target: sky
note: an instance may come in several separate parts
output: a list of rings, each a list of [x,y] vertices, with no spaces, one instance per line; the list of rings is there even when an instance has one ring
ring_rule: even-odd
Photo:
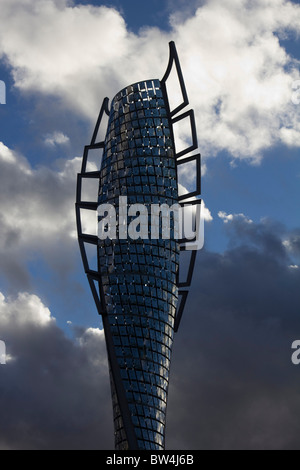
[[[284,0],[160,0],[136,1],[1,0],[0,21],[0,80],[6,84],[6,104],[0,104],[0,338],[7,345],[7,365],[0,365],[0,450],[113,449],[112,410],[103,330],[83,270],[76,236],[75,209],[76,176],[80,169],[83,148],[90,141],[103,97],[112,98],[121,89],[140,80],[163,77],[168,63],[168,41],[175,40],[191,105],[195,111],[199,149],[202,155],[202,195],[206,206],[205,247],[198,255],[192,287],[180,329],[175,338],[168,409],[167,448],[184,450],[201,449],[300,449],[300,391],[299,368],[291,362],[291,344],[300,338],[300,224],[299,220],[300,174],[300,3]],[[194,174],[184,174],[181,183],[187,187],[192,184]],[[189,139],[183,127],[178,135],[184,144]]]

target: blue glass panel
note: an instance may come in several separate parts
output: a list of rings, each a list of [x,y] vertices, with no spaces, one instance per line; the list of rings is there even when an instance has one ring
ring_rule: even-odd
[[[177,243],[166,240],[142,240],[138,241],[120,240],[113,241],[107,240],[98,246],[98,258],[105,290],[108,316],[122,377],[127,391],[126,396],[140,447],[144,449],[162,449],[164,445],[165,414],[168,385],[168,377],[173,335],[174,315],[177,299],[176,277],[178,266],[179,248]],[[138,83],[120,92],[113,102],[106,139],[100,178],[99,203],[108,202],[117,203],[119,194],[128,196],[128,204],[176,203],[178,199],[174,152],[164,100],[159,80]],[[121,449],[126,439],[118,405],[114,409],[116,432],[116,442]],[[135,406],[142,402],[145,406]],[[143,434],[140,427],[145,428]]]

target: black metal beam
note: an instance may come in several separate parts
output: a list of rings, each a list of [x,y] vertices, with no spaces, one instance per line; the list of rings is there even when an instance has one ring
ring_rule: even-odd
[[[176,150],[176,141],[175,144],[175,156],[177,160],[183,156],[198,148],[198,144],[196,128],[194,111],[190,110],[182,114],[171,120],[172,124],[173,125],[178,122],[188,117],[190,118],[191,129],[192,139],[192,145],[181,151],[177,153]]]
[[[96,140],[104,113],[109,116],[109,98],[105,97],[107,98],[104,98],[100,111],[96,124],[93,135],[92,137],[90,146],[95,146],[96,144]]]
[[[181,296],[181,299],[179,303],[179,307],[175,318],[175,322],[174,329],[175,333],[177,333],[179,328],[183,313],[187,299],[188,295],[188,291],[179,291],[179,296]]]
[[[167,113],[171,134],[171,138],[175,145],[175,159],[178,182],[178,166],[196,159],[196,163],[197,167],[196,171],[197,185],[196,190],[192,192],[179,197],[179,202],[181,206],[190,205],[201,204],[201,200],[197,199],[190,201],[185,201],[192,197],[198,197],[201,193],[201,154],[194,156],[181,158],[198,148],[198,143],[194,111],[192,110],[186,112],[181,115],[175,116],[189,104],[189,102],[180,63],[175,44],[172,40],[169,44],[170,53],[168,66],[164,76],[161,81],[162,89],[167,109]],[[176,145],[174,133],[174,125],[186,118],[190,118],[192,145],[182,151],[176,153]],[[183,102],[173,110],[171,112],[167,89],[167,81],[171,73],[174,63],[175,63],[178,78],[183,98]],[[178,331],[181,320],[187,299],[189,290],[179,291],[181,298],[177,308],[175,324],[175,332]],[[197,252],[193,251],[188,271],[188,277],[185,283],[179,283],[179,273],[178,271],[177,283],[178,287],[189,287],[191,282],[195,266]],[[179,240],[180,250],[185,252],[185,243],[196,241],[196,236],[194,241],[185,239]]]
[[[172,111],[170,109],[170,117],[173,117],[175,115],[189,104],[188,96],[187,93],[183,76],[179,59],[174,41],[169,42],[169,61],[165,75],[161,81],[162,85],[166,88],[166,83],[171,73],[174,62],[175,62],[176,69],[183,98],[183,102]]]
[[[178,201],[182,201],[189,198],[199,196],[201,193],[201,156],[202,155],[198,154],[196,155],[181,159],[177,162],[177,168],[178,170],[178,166],[186,164],[192,161],[196,161],[196,187],[195,191],[187,193],[183,195],[179,196]]]

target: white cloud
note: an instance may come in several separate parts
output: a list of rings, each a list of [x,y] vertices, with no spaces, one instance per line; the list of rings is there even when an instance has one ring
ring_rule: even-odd
[[[77,113],[95,123],[102,99],[106,95],[112,97],[120,88],[140,79],[163,76],[168,59],[167,42],[172,38],[176,42],[191,103],[196,112],[200,151],[206,157],[220,150],[230,151],[233,159],[250,158],[252,162],[259,162],[264,149],[281,142],[291,146],[300,145],[299,108],[291,103],[292,84],[298,72],[299,64],[292,60],[280,44],[278,37],[300,29],[300,6],[283,0],[270,1],[258,0],[254,2],[227,0],[221,3],[211,0],[199,7],[195,15],[172,16],[172,31],[167,33],[154,28],[145,28],[136,35],[129,32],[120,13],[110,8],[78,5],[73,7],[70,2],[47,0],[35,1],[1,0],[0,51],[10,65],[16,86],[22,93],[40,93],[41,99],[58,98],[65,109]],[[76,242],[76,232],[74,211],[76,174],[80,169],[81,158],[74,158],[63,162],[57,172],[40,166],[35,170],[21,154],[13,151],[0,142],[0,238],[1,268],[6,274],[18,272],[20,282],[24,280],[25,272],[20,270],[33,252],[46,256],[49,263],[66,263]],[[64,133],[57,131],[45,136],[45,142],[52,147],[67,144],[69,137]],[[183,176],[184,187],[190,188],[192,173],[186,172]],[[234,217],[244,217],[246,221],[251,222],[246,216],[223,213],[222,219],[227,222]],[[86,221],[87,231],[96,230],[95,218]],[[204,205],[205,221],[213,220],[210,211]],[[179,136],[182,141],[187,140],[187,131],[182,127],[184,132]]]
[[[74,328],[74,337],[66,337],[63,331],[59,328],[49,310],[38,296],[23,292],[12,298],[5,298],[0,292],[0,326],[1,338],[6,344],[6,365],[1,367],[0,393],[2,398],[1,418],[5,424],[0,431],[0,449],[86,449],[110,448],[113,444],[113,422],[109,384],[109,374],[104,337],[94,329]]]
[[[94,7],[90,5],[68,6],[66,2],[56,4],[51,0],[42,0],[38,2],[31,0],[24,2],[2,0],[0,17],[2,25],[0,36],[0,43],[1,49],[13,66],[13,75],[17,87],[24,92],[29,91],[58,95],[70,106],[89,116],[95,116],[101,101],[103,90],[107,89],[107,93],[112,92],[115,83],[120,74],[120,69],[129,48],[130,36],[126,29],[125,22],[116,10],[104,7]],[[119,69],[119,74],[114,72]]]
[[[68,144],[70,140],[68,136],[64,135],[62,132],[56,131],[55,132],[45,137],[45,145],[52,147],[54,147],[57,145],[63,145]]]
[[[71,6],[67,2],[39,1],[2,0],[0,16],[1,21],[0,46],[12,68],[15,84],[22,92],[41,93],[58,96],[70,108],[95,121],[102,98],[107,95],[111,97],[124,86],[140,79],[162,77],[168,60],[167,42],[172,39],[176,41],[191,102],[196,111],[200,147],[204,156],[212,155],[221,150],[227,150],[236,158],[247,158],[257,163],[261,158],[264,150],[280,143],[299,147],[299,108],[291,103],[292,84],[298,77],[299,64],[288,55],[279,40],[292,32],[300,33],[300,5],[284,0],[257,0],[253,3],[246,0],[210,0],[205,3],[201,2],[196,14],[189,17],[178,15],[171,16],[172,31],[167,33],[155,28],[144,28],[136,35],[128,31],[125,23],[119,12],[111,8],[86,5]],[[180,139],[186,141],[187,135],[183,129]]]
[[[5,323],[11,325],[17,324],[20,325],[29,324],[41,326],[45,326],[56,320],[51,315],[49,309],[43,305],[42,301],[35,295],[27,293],[19,293],[16,299],[6,299],[4,295],[0,291],[0,323],[3,329]]]
[[[2,222],[7,228],[17,232],[20,239],[36,246],[40,246],[44,241],[50,237],[63,235],[65,237],[69,236],[74,227],[74,213],[69,209],[73,209],[75,201],[74,191],[76,182],[76,175],[79,170],[81,159],[75,158],[64,163],[60,171],[54,171],[42,166],[36,170],[32,168],[27,160],[1,143],[0,148],[0,163],[1,173],[0,177],[1,185],[0,189],[1,201],[0,213]]]
[[[213,221],[213,217],[210,210],[206,207],[204,201],[203,204],[203,208],[202,206],[204,220],[207,222],[209,222]]]
[[[16,158],[12,151],[1,142],[0,143],[0,157],[2,161],[7,163],[14,164],[16,163]]]
[[[300,236],[298,232],[296,230],[295,233],[293,233],[289,234],[289,237],[283,240],[282,243],[285,248],[290,254],[294,255],[299,256],[300,252]]]
[[[282,243],[284,247],[288,250],[292,250],[292,242],[291,244],[290,240],[284,240]]]
[[[0,148],[1,186],[0,190],[1,198],[1,207],[0,211],[2,222],[9,228],[18,232],[20,239],[36,246],[41,244],[50,237],[63,235],[67,238],[73,229],[74,223],[74,214],[69,211],[74,204],[74,191],[76,180],[76,174],[79,168],[81,158],[77,158],[67,161],[61,171],[56,172],[43,167],[34,171],[24,157],[20,156],[2,144]],[[14,166],[10,165],[14,160]]]
[[[280,45],[277,35],[286,28],[299,29],[300,7],[297,5],[282,1],[272,3],[261,0],[254,2],[226,0],[222,3],[212,0],[198,10],[196,16],[183,24],[174,23],[178,36],[178,45],[190,52],[183,57],[183,69],[187,77],[186,81],[193,96],[198,96],[198,103],[196,107],[201,139],[205,154],[225,149],[238,158],[249,157],[255,160],[259,160],[264,149],[276,144],[281,140],[280,129],[286,129],[296,123],[295,116],[299,116],[299,110],[290,104],[292,79],[298,72],[296,62],[291,59]],[[299,138],[298,130],[292,140]],[[298,25],[294,20],[298,17]]]
[[[60,163],[60,168],[56,171],[41,166],[35,170],[25,158],[0,142],[0,196],[1,200],[0,215],[0,271],[10,282],[13,289],[29,289],[29,277],[27,263],[41,256],[47,264],[48,268],[52,268],[61,275],[74,267],[76,256],[76,241],[73,236],[76,230],[75,217],[75,206],[76,176],[80,169],[81,158],[74,158]]]
[[[218,213],[218,217],[223,220],[224,223],[226,224],[233,221],[238,219],[242,220],[246,223],[248,224],[252,224],[253,222],[253,221],[242,213],[238,214],[227,214],[227,213],[223,211],[219,211]]]
[[[294,128],[282,128],[280,131],[280,135],[283,142],[287,145],[293,147],[300,147],[300,127],[299,123],[295,123],[295,124]]]
[[[223,223],[228,223],[228,222],[233,220],[234,217],[233,214],[227,214],[226,212],[220,211],[218,213],[218,217],[222,219],[225,222]]]

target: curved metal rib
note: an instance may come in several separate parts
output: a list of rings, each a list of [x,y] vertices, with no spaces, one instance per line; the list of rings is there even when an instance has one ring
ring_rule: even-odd
[[[170,117],[173,117],[175,115],[189,104],[189,102],[183,76],[179,59],[174,41],[169,42],[169,47],[170,53],[168,66],[165,74],[161,82],[164,87],[166,87],[166,83],[169,77],[173,67],[175,61],[175,63],[177,74],[179,81],[182,94],[183,100],[182,104],[181,104],[172,111],[170,111]]]
[[[198,145],[196,128],[194,111],[190,110],[178,115],[177,114],[189,105],[189,102],[184,80],[176,47],[173,41],[169,43],[170,52],[169,61],[166,72],[161,82],[168,102],[167,81],[169,78],[175,62],[175,65],[183,99],[183,102],[173,110],[171,112],[169,104],[169,114],[170,126],[172,130],[172,137],[174,142],[177,173],[177,182],[178,180],[178,167],[195,160],[196,164],[196,190],[179,197],[179,202],[182,207],[189,204],[197,206],[196,211],[201,215],[201,199],[198,199],[201,193],[201,154],[188,156],[191,152],[197,149]],[[187,289],[191,284],[197,256],[197,244],[198,240],[192,240],[181,239],[180,246],[181,251],[193,250],[189,264],[187,278],[184,282],[179,282],[179,272],[178,275],[178,280],[177,284],[179,289],[179,295],[180,299],[177,310],[174,329],[177,333],[186,303],[189,291]],[[177,153],[176,149],[176,140],[174,136],[174,124],[175,124],[185,119],[190,119],[191,137],[191,145]],[[201,230],[204,228],[199,225],[196,229]]]
[[[129,409],[116,356],[107,316],[105,305],[100,273],[90,269],[89,262],[85,246],[86,243],[92,245],[97,249],[98,243],[98,237],[93,235],[82,233],[81,209],[97,211],[98,206],[98,202],[87,202],[82,200],[82,181],[85,177],[89,179],[93,178],[100,179],[100,171],[87,172],[89,150],[104,149],[104,141],[96,142],[104,113],[109,116],[108,98],[105,98],[101,107],[90,145],[85,147],[83,157],[81,172],[78,176],[77,183],[76,210],[76,219],[79,245],[82,259],[85,271],[98,312],[102,317],[103,324],[106,338],[108,358],[115,391],[122,414],[124,426],[128,442],[129,448],[133,450],[138,450],[138,446],[132,423]],[[95,284],[98,283],[98,288]]]
[[[100,171],[96,171],[88,172],[87,168],[89,153],[90,150],[94,150],[104,148],[104,142],[96,142],[97,137],[104,114],[105,113],[109,115],[108,103],[109,101],[107,97],[103,101],[94,131],[90,145],[85,147],[83,157],[81,171],[77,177],[76,208],[76,219],[78,239],[83,264],[97,309],[99,314],[103,315],[104,311],[96,284],[99,280],[99,276],[98,272],[91,270],[87,253],[85,248],[85,244],[89,244],[96,247],[99,239],[95,236],[90,234],[86,234],[82,232],[81,210],[86,210],[97,211],[98,203],[97,201],[93,202],[82,201],[82,183],[83,179],[99,179],[100,175]]]
[[[160,166],[165,165],[163,169],[170,169],[169,174],[173,173],[171,182],[167,184],[167,178],[163,181],[167,186],[164,190],[160,190],[159,196],[162,200],[165,192],[174,191],[174,202],[179,202],[183,207],[188,204],[200,207],[201,200],[197,199],[201,192],[200,177],[201,169],[200,158],[200,154],[194,155],[187,155],[198,147],[194,114],[193,110],[187,111],[180,115],[178,113],[188,106],[189,103],[178,56],[174,42],[170,42],[169,46],[170,50],[170,56],[168,66],[165,74],[162,80],[152,80],[145,82],[141,82],[131,86],[119,93],[115,98],[119,103],[122,109],[122,113],[126,114],[126,127],[126,132],[122,133],[121,139],[127,139],[127,132],[134,134],[133,130],[137,124],[143,130],[151,135],[148,126],[152,133],[158,132],[157,136],[160,137],[163,128],[167,131],[164,135],[169,137],[163,139],[159,138],[153,142],[147,144],[146,141],[152,140],[144,138],[145,143],[141,144],[137,136],[131,137],[132,142],[134,145],[130,151],[128,149],[122,153],[122,147],[118,149],[114,147],[114,152],[121,152],[121,160],[130,157],[137,157],[143,153],[146,148],[155,155],[164,155],[159,163],[154,158],[152,164],[154,172],[150,174],[150,170],[148,176],[154,175],[156,170],[161,170]],[[104,161],[107,156],[107,148],[109,145],[111,151],[112,146],[115,146],[117,139],[111,137],[104,142],[98,138],[100,128],[105,114],[110,116],[107,135],[110,135],[109,128],[117,117],[113,113],[117,113],[119,108],[114,109],[114,100],[113,102],[111,114],[108,105],[109,101],[106,97],[102,104],[93,134],[90,145],[86,146],[84,150],[81,172],[78,176],[77,185],[76,210],[76,216],[78,237],[81,255],[84,267],[97,309],[103,320],[103,325],[105,332],[112,384],[113,396],[117,398],[118,412],[122,419],[122,434],[124,429],[129,449],[134,450],[139,448],[142,437],[136,433],[138,425],[133,419],[136,415],[132,408],[131,395],[129,395],[128,385],[124,386],[124,374],[134,366],[131,366],[125,369],[123,363],[119,363],[120,357],[125,355],[125,350],[120,352],[120,348],[116,347],[117,343],[116,338],[118,334],[118,314],[110,311],[111,307],[110,300],[115,296],[121,299],[122,292],[118,287],[131,283],[127,276],[118,276],[117,286],[114,285],[115,280],[112,278],[109,285],[107,278],[111,274],[108,269],[107,276],[99,263],[101,244],[97,236],[82,232],[81,210],[97,211],[100,199],[107,200],[107,193],[101,194],[101,188],[104,184],[100,185],[99,200],[90,202],[82,200],[82,183],[84,179],[94,179],[103,181],[103,172],[107,176],[111,176],[110,170],[105,165],[105,161],[101,166],[101,159],[99,154],[99,162],[97,161],[99,171],[88,171],[89,158],[92,151],[104,150]],[[191,257],[188,268],[187,279],[182,281],[177,276],[177,285],[181,299],[176,312],[174,330],[178,330],[185,306],[188,295],[188,287],[190,286],[195,265],[197,251],[194,248],[196,245],[194,240],[181,239],[174,249],[174,259],[178,260],[172,264],[177,267],[168,270],[164,265],[164,272],[172,272],[173,277],[170,281],[176,288],[176,274],[178,265],[179,249],[179,245],[181,251],[191,250]],[[178,182],[178,167],[193,161],[196,163],[196,174],[197,182],[195,190],[183,196],[178,196],[178,188],[175,183]],[[164,386],[166,391],[168,384],[168,377],[169,357],[163,357],[166,353],[167,349],[171,351],[171,345],[173,338],[173,329],[168,327],[162,331],[162,335],[169,336],[164,344],[162,339],[156,338],[148,337],[143,329],[145,344],[155,341],[164,345],[160,360],[165,359],[165,374],[162,378],[159,371],[153,372],[154,368],[150,369],[154,376],[159,376],[160,382],[160,387]],[[191,140],[192,144],[185,149],[177,152],[173,126],[185,119],[189,119],[191,127]],[[183,100],[181,104],[171,111],[170,108],[166,86],[174,65],[175,65]],[[137,121],[135,115],[139,114],[143,115],[143,111],[135,113],[143,107],[143,99],[146,99],[147,107],[145,105],[145,113],[152,115],[149,109],[149,105],[155,95],[157,100],[155,110],[157,114],[152,113],[154,117],[158,115],[162,118],[159,123],[155,123],[156,119],[150,118],[151,124],[148,125],[147,119],[140,119],[141,122]],[[91,270],[86,247],[87,243],[97,250],[98,266],[98,271]],[[169,293],[170,298],[168,302],[171,317],[173,322],[176,309],[177,293]],[[158,274],[149,285],[146,281],[141,284],[142,290],[150,303],[151,295],[149,299],[148,288],[152,282],[156,285]],[[137,311],[137,300],[131,305],[130,291],[128,289],[128,307],[133,309],[131,313],[133,317],[139,316],[141,312],[135,312],[134,307],[135,304]],[[165,414],[165,408],[161,408],[161,416],[156,418],[160,423],[162,427],[156,432],[164,436],[163,420],[162,415]],[[112,185],[111,193],[119,194],[116,190],[115,181],[120,182],[121,177],[119,176],[108,183]],[[143,357],[141,356],[144,368],[147,363],[155,360],[146,356],[147,351],[143,351]],[[158,310],[158,306],[162,311],[160,321],[162,323],[166,322],[164,309],[158,302],[155,308]],[[151,310],[146,312],[147,309],[143,307],[141,311],[145,318],[152,321],[151,314]],[[148,163],[142,161],[144,157],[142,156],[139,163],[143,170],[147,174]],[[122,258],[116,254],[115,259],[115,267],[122,264],[117,258]],[[132,324],[130,327],[134,332],[137,327],[132,318]],[[129,158],[126,168],[131,168],[132,162]],[[125,315],[125,308],[119,315],[120,319]],[[136,198],[142,194],[138,194],[133,195],[131,190],[130,196]],[[167,262],[171,262],[171,257],[166,254]],[[105,252],[103,256],[110,256],[110,252]],[[127,379],[134,381],[139,379],[130,377]],[[118,191],[125,188],[118,185]],[[163,400],[160,394],[156,400]],[[144,255],[148,255],[144,245]],[[124,266],[128,264],[124,256]],[[146,194],[145,187],[140,191]],[[133,279],[132,285],[136,284],[136,279]],[[116,289],[109,291],[108,286]],[[155,443],[161,447],[161,441]],[[175,300],[171,299],[171,295],[174,296]],[[155,396],[154,390],[150,392]],[[127,183],[129,188],[132,183]],[[151,200],[150,193],[147,197]],[[138,336],[140,333],[132,333]],[[117,168],[116,173],[119,169],[119,164]],[[158,142],[163,140],[163,144]],[[157,171],[157,175],[162,174]],[[146,186],[150,192],[150,187]],[[99,194],[95,194],[96,199]],[[123,270],[125,273],[125,268],[123,265]],[[147,301],[144,306],[148,306]],[[164,347],[166,343],[169,347]],[[140,257],[146,259],[146,256]],[[150,347],[156,351],[156,348]],[[132,115],[129,114],[133,110]]]

